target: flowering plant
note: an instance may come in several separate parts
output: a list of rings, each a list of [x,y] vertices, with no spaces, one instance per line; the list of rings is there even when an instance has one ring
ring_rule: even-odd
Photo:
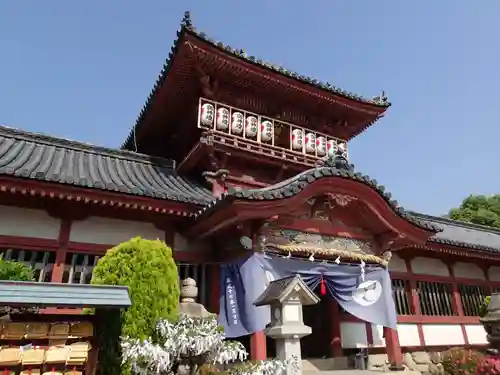
[[[496,357],[485,357],[479,361],[476,371],[474,375],[500,375],[500,358]]]
[[[452,348],[444,353],[443,358],[443,366],[446,373],[450,375],[475,375],[478,364],[484,356],[482,354],[474,351],[461,348]]]
[[[223,329],[218,325],[215,317],[203,318],[193,318],[182,314],[177,322],[173,323],[166,320],[159,320],[156,326],[155,337],[144,341],[127,338],[122,339],[122,353],[124,363],[130,363],[134,373],[142,375],[159,374],[166,375],[176,374],[181,366],[187,366],[190,375],[197,374],[201,366],[205,365],[226,364],[237,361],[245,361],[248,355],[243,345],[238,342],[226,341]],[[274,375],[285,370],[289,366],[297,370],[297,358],[288,361],[272,360],[253,363],[245,363],[239,366],[235,366],[225,371],[242,375]]]

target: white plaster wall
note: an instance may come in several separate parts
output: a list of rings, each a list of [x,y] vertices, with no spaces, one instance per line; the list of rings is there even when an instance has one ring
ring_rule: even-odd
[[[60,231],[60,220],[49,216],[47,212],[42,210],[31,209],[6,206],[0,206],[0,235],[20,236],[25,237],[51,239],[57,239]]]
[[[474,324],[470,325],[464,325],[467,336],[469,343],[470,344],[474,345],[475,344],[486,344],[488,343],[486,338],[487,336],[486,332],[483,326],[481,325]]]
[[[500,267],[494,266],[495,267],[490,267],[488,270],[488,276],[489,280],[497,282],[500,282]]]
[[[385,344],[385,339],[383,333],[383,326],[379,325],[376,325],[372,324],[372,328],[373,344],[374,347],[385,347],[386,343]]]
[[[397,255],[393,254],[388,266],[388,267],[390,271],[401,272],[406,272],[407,270],[406,264],[404,260]]]
[[[79,242],[101,244],[107,244],[114,245],[128,240],[139,235],[144,238],[153,240],[158,239],[165,240],[165,233],[150,223],[123,220],[99,217],[91,217],[85,220],[73,222],[71,228],[70,241]]]
[[[485,279],[485,275],[482,269],[477,265],[473,263],[457,262],[459,263],[454,264],[453,267],[454,276],[459,278],[463,278],[478,279],[483,280]]]
[[[425,274],[439,276],[450,276],[448,270],[447,265],[438,259],[422,257],[419,257],[412,259],[411,263],[413,272],[417,274]]]
[[[443,325],[439,324],[423,324],[424,339],[426,346],[433,346],[456,345],[465,345],[463,333],[460,325],[452,324]]]
[[[418,330],[417,324],[398,324],[397,329],[400,346],[405,347],[416,347],[421,345]]]
[[[368,346],[366,327],[366,323],[350,322],[340,322],[341,336],[341,344],[343,348],[363,348]]]

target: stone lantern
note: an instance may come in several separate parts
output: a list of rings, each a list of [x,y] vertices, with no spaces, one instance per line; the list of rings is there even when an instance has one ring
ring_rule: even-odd
[[[302,306],[317,304],[320,300],[315,294],[304,282],[299,275],[294,276],[272,281],[263,293],[253,304],[257,306],[264,306],[269,305],[271,312],[271,322],[265,330],[265,334],[276,340],[276,351],[277,357],[281,360],[288,360],[292,357],[296,357],[298,361],[299,369],[298,375],[300,375],[301,353],[300,339],[312,333],[311,327],[307,326],[303,323],[303,315]],[[286,375],[293,373],[298,373],[289,368]]]
[[[487,339],[493,349],[500,351],[500,293],[492,293],[490,303],[487,310],[487,313],[481,320],[487,334]]]

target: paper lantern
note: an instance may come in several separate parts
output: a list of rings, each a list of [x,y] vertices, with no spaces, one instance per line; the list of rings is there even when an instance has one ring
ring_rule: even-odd
[[[337,148],[337,144],[335,140],[328,140],[327,145],[327,151],[329,156],[333,156],[335,153]]]
[[[325,137],[321,136],[316,138],[316,151],[318,156],[323,156],[326,154],[327,148],[327,142]]]
[[[204,103],[201,108],[200,119],[201,124],[207,127],[209,127],[213,125],[214,117],[214,107],[213,105],[209,103]]]
[[[232,116],[231,129],[231,133],[237,135],[241,135],[243,131],[244,125],[244,116],[242,113],[238,112],[233,112]]]
[[[216,123],[216,129],[219,130],[226,130],[229,128],[229,124],[230,114],[228,109],[222,107],[217,110]]]
[[[268,142],[272,140],[273,138],[274,130],[273,123],[270,121],[266,120],[261,123],[261,141]]]
[[[254,138],[257,136],[258,130],[258,121],[256,117],[252,116],[248,116],[246,119],[245,132],[245,136],[248,138]]]
[[[307,133],[305,137],[305,149],[307,153],[314,153],[316,148],[316,135],[313,133]]]
[[[304,132],[300,129],[294,129],[292,132],[292,140],[291,138],[292,148],[295,150],[301,150],[303,149],[304,139]]]

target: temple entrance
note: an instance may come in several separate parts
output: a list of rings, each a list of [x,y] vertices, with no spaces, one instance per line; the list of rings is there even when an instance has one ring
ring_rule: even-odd
[[[317,305],[303,306],[303,316],[304,324],[312,328],[312,333],[309,335],[301,339],[301,350],[303,358],[329,358],[331,355],[330,343],[332,319],[336,318],[329,315],[329,302],[330,296],[325,295],[323,296],[318,296],[322,299]]]

